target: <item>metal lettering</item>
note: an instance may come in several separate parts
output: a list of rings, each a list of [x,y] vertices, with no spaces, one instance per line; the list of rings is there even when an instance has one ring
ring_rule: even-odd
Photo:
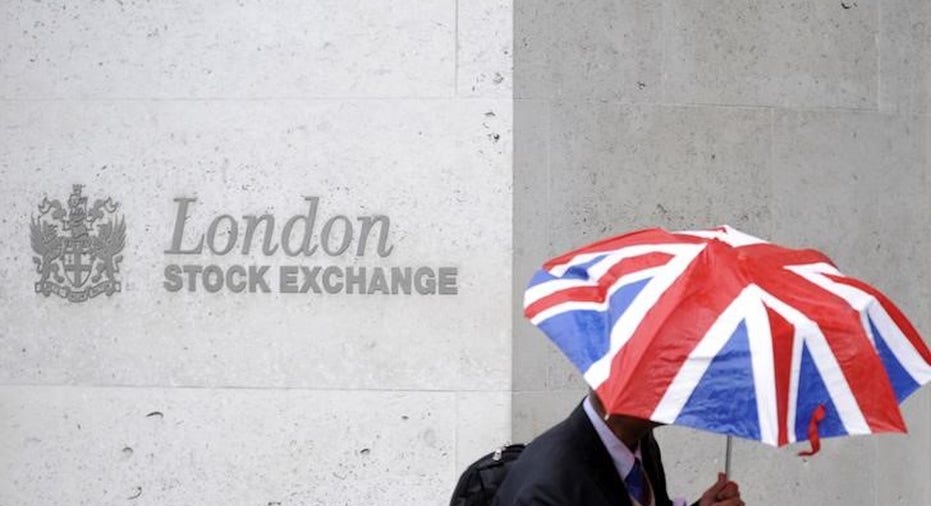
[[[188,274],[188,291],[193,293],[196,289],[196,275],[202,271],[202,266],[190,264],[182,266],[182,271]]]
[[[435,293],[436,289],[436,282],[433,270],[427,267],[422,267],[417,269],[414,275],[414,282],[415,288],[419,294],[426,295]]]
[[[290,218],[286,223],[282,231],[281,240],[282,250],[289,256],[296,256],[302,252],[305,256],[312,256],[317,248],[316,244],[310,247],[319,199],[318,197],[309,197],[305,196],[304,200],[310,203],[307,216],[300,215],[296,215]],[[299,249],[292,250],[290,245],[291,235],[293,228],[299,219],[304,221],[304,236]]]
[[[390,218],[384,215],[377,215],[369,217],[364,216],[356,218],[361,222],[361,229],[357,249],[356,256],[364,256],[368,237],[374,224],[378,222],[381,226],[379,232],[379,239],[377,249],[378,256],[387,257],[393,250],[394,246],[387,247],[388,236],[390,225]]]
[[[458,269],[454,267],[440,267],[438,270],[438,293],[441,295],[458,295],[458,290],[457,281]]]
[[[321,269],[319,266],[315,266],[312,270],[305,266],[301,266],[301,271],[304,277],[304,282],[301,287],[301,293],[306,293],[311,290],[316,294],[322,293],[320,287],[317,283],[317,277]]]
[[[269,214],[264,214],[258,217],[254,215],[244,215],[243,218],[246,222],[246,228],[242,250],[242,254],[248,255],[250,251],[255,231],[259,224],[264,224],[264,236],[262,250],[263,254],[267,256],[273,255],[278,250],[278,244],[271,244],[274,239],[274,235],[275,217]]]
[[[367,293],[372,294],[379,290],[382,294],[388,294],[389,292],[387,282],[385,278],[384,270],[380,267],[374,267]]]
[[[270,289],[264,277],[270,267],[266,265],[259,267],[254,265],[250,265],[248,273],[249,292],[253,293],[257,291],[257,288],[264,293],[269,293]]]
[[[165,267],[164,276],[165,274],[165,281],[163,284],[167,291],[174,292],[180,291],[183,287],[183,280],[181,276],[181,268],[177,265],[173,264]]]
[[[345,216],[341,215],[336,215],[328,220],[321,231],[321,242],[324,252],[331,256],[339,256],[349,248],[353,234],[352,222]],[[338,248],[334,250],[330,248],[330,243],[332,227],[338,220],[342,220],[344,224],[344,228],[341,242]]]
[[[175,197],[176,207],[175,221],[170,246],[164,253],[186,255],[204,254],[217,257],[231,254],[273,256],[280,251],[288,257],[311,257],[319,248],[329,258],[348,254],[360,259],[371,252],[382,258],[390,256],[394,250],[390,235],[391,219],[386,215],[379,214],[363,216],[346,214],[331,215],[316,229],[320,197],[304,196],[306,212],[293,214],[279,230],[276,226],[281,224],[273,212],[245,214],[235,218],[230,214],[216,215],[205,229],[190,234],[185,228],[197,198]],[[277,293],[388,295],[458,295],[458,267],[359,265],[359,261],[351,260],[342,265],[303,265],[298,261],[291,265],[275,265],[169,264],[164,267],[163,287],[169,292],[190,291],[221,292],[225,289],[233,293],[271,293],[273,283]],[[87,277],[91,262],[96,258],[88,250],[88,232],[80,236],[65,237],[61,255],[66,258],[64,267],[43,276],[35,285],[36,293],[55,293],[70,300],[80,300],[120,290],[119,281],[96,282],[102,275],[96,275],[93,286],[78,290]],[[35,222],[33,228],[34,243],[45,245],[43,233],[52,238]],[[61,205],[43,204],[47,209],[42,213],[63,212]],[[69,277],[75,287],[61,286],[60,278]],[[38,256],[35,261],[41,267],[46,261]]]
[[[324,271],[322,277],[323,286],[327,293],[334,294],[339,293],[343,287],[342,280],[337,284],[332,283],[331,281],[334,276],[341,280],[344,272],[339,267],[333,266],[329,266]]]
[[[207,235],[207,241],[209,249],[215,254],[220,255],[224,255],[228,253],[234,248],[238,238],[238,223],[231,215],[225,214],[217,217],[213,220],[208,228]],[[216,233],[220,223],[225,219],[230,222],[229,231],[227,237],[227,245],[222,249],[216,248]]]
[[[396,294],[400,291],[407,295],[411,295],[412,279],[412,269],[409,267],[402,268],[398,267],[392,267],[391,272],[391,293]]]
[[[246,269],[241,265],[233,265],[226,271],[226,285],[233,293],[239,293],[246,289],[246,281],[242,278],[246,278]],[[234,279],[235,273],[239,275],[238,281]]]
[[[298,267],[291,265],[287,265],[285,266],[281,266],[279,270],[279,289],[281,293],[298,293],[297,279]]]
[[[223,288],[224,280],[224,274],[222,269],[216,265],[208,265],[204,270],[202,276],[202,283],[207,292],[214,293],[218,292],[219,290]]]
[[[181,248],[184,232],[184,227],[188,217],[188,205],[192,202],[194,202],[198,199],[181,197],[173,200],[178,203],[178,210],[176,217],[171,247],[170,249],[163,251],[167,254],[200,254],[203,248],[204,236],[201,235],[196,247],[189,250],[182,250]]]
[[[362,294],[366,293],[365,287],[366,283],[366,267],[358,267],[359,273],[355,274],[355,267],[347,267],[346,270],[345,279],[346,293],[350,294],[354,293],[354,286],[358,288],[358,293]]]

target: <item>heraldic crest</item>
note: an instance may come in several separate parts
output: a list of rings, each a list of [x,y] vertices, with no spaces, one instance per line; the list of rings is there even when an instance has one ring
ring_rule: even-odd
[[[39,216],[31,219],[31,245],[36,255],[34,260],[39,278],[35,285],[35,292],[48,296],[53,293],[72,302],[82,302],[104,293],[109,296],[122,290],[118,275],[125,239],[125,224],[123,218],[115,214],[119,205],[110,198],[97,200],[88,208],[88,198],[82,195],[83,185],[73,185],[73,190],[67,201],[67,210],[63,207],[60,201],[44,198],[39,207]]]

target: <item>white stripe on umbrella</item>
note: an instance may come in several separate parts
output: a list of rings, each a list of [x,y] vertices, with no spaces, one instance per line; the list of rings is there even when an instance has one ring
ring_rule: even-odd
[[[924,360],[908,339],[894,322],[889,314],[884,310],[880,304],[876,303],[869,308],[869,315],[881,334],[886,344],[906,371],[918,385],[923,385],[931,381],[931,367]]]
[[[664,244],[654,245],[638,245],[626,247],[615,250],[580,254],[571,258],[568,262],[554,266],[547,271],[552,275],[558,277],[564,276],[570,268],[590,262],[596,258],[604,256],[601,260],[587,268],[588,279],[557,279],[544,282],[528,288],[525,292],[524,299],[524,308],[528,307],[539,300],[562,290],[579,287],[596,287],[599,279],[612,267],[625,259],[653,253],[664,253],[675,256],[688,252],[697,246],[702,247],[704,245],[685,244]]]
[[[735,247],[757,244],[767,243],[769,242],[762,239],[740,231],[724,224],[720,229],[676,231],[675,234],[680,234],[687,235],[709,239],[716,239]]]
[[[600,302],[590,301],[578,302],[574,301],[564,302],[553,306],[538,313],[529,320],[532,324],[537,325],[546,320],[554,316],[570,311],[580,310],[601,311],[607,310],[612,296],[617,291],[623,287],[654,276],[667,266],[661,266],[636,272],[623,276],[617,280],[607,289],[605,300]],[[575,286],[568,286],[564,288],[573,288],[580,285],[576,284]],[[531,304],[526,304],[525,308],[529,306]]]
[[[694,245],[677,245],[679,252],[651,279],[647,283],[630,304],[611,329],[609,350],[605,355],[591,365],[583,374],[584,378],[593,389],[597,389],[609,377],[613,360],[621,348],[629,341],[636,329],[643,320],[646,314],[691,264],[695,258],[704,250],[707,244],[696,244]]]
[[[787,267],[789,269],[822,288],[842,298],[855,309],[860,312],[865,333],[876,347],[873,331],[868,322],[871,318],[884,341],[897,360],[917,384],[922,385],[931,381],[931,366],[929,366],[896,324],[888,313],[874,296],[853,286],[837,282],[829,278],[825,274],[846,277],[834,267],[825,263],[812,264]]]
[[[804,345],[803,329],[793,324],[794,331],[790,372],[790,380],[788,396],[788,403],[786,417],[787,437],[787,441],[791,443],[797,442],[797,424],[798,398],[801,376],[799,373],[801,369],[802,352]]]
[[[801,342],[807,345],[809,352],[836,409],[842,424],[848,434],[869,434],[871,431],[843,373],[823,333],[816,323],[799,311],[769,294],[763,291],[764,303],[778,313],[796,328],[796,346],[799,351],[793,350],[793,376],[797,376],[800,370],[794,366],[800,363],[800,357],[796,360],[795,353],[801,354]],[[796,382],[794,400],[790,404],[790,408],[797,399],[798,384]],[[788,420],[794,425],[794,416]],[[796,431],[792,430],[790,436]]]
[[[755,392],[757,399],[759,425],[763,441],[775,445],[777,441],[775,406],[775,386],[772,361],[772,347],[768,337],[768,319],[760,298],[760,288],[749,284],[719,316],[689,355],[660,400],[650,418],[658,422],[670,424],[675,422],[712,362],[731,338],[741,322],[747,322],[747,335],[751,348]]]
[[[774,446],[778,445],[778,412],[772,332],[767,312],[762,300],[762,289],[755,285],[750,285],[747,289],[753,289],[754,300],[748,305],[746,318],[748,340],[751,356],[759,424],[760,435],[763,442]]]

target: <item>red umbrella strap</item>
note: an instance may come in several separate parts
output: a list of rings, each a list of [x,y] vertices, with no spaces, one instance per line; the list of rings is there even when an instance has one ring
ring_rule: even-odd
[[[819,404],[817,408],[813,412],[809,424],[808,433],[811,446],[811,450],[799,452],[798,455],[804,457],[811,456],[819,452],[820,448],[820,440],[818,432],[818,426],[825,417],[826,415],[826,411],[823,405]]]

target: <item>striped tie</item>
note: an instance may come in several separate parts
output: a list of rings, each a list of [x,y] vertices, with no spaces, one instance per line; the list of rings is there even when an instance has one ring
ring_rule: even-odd
[[[627,475],[625,479],[625,483],[628,493],[631,498],[635,499],[640,506],[650,506],[650,492],[648,483],[639,458],[636,458],[632,469]]]

